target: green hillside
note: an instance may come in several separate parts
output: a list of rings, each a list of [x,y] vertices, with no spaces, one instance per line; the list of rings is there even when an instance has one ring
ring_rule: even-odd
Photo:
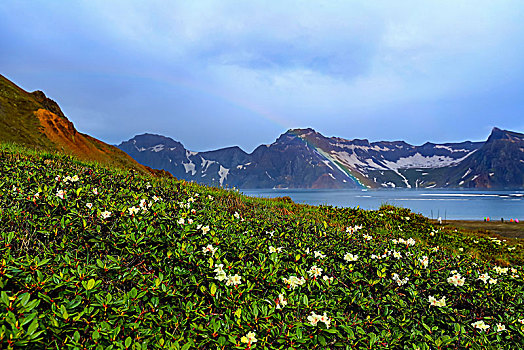
[[[427,219],[406,209],[384,206],[378,211],[297,205],[286,199],[268,200],[244,197],[239,193],[120,170],[111,170],[70,157],[24,150],[18,147],[0,147],[0,348],[49,349],[446,349],[520,348],[524,341],[523,256],[521,243],[436,229]]]
[[[0,143],[12,143],[39,150],[68,154],[82,160],[93,161],[108,165],[126,169],[131,169],[147,174],[152,171],[139,164],[126,154],[117,148],[77,131],[74,126],[65,116],[56,102],[46,97],[43,92],[37,91],[30,93],[22,89],[0,74]]]

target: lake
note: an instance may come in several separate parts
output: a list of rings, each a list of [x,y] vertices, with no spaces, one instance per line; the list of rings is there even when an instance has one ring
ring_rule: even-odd
[[[483,220],[485,216],[497,221],[502,218],[506,220],[515,219],[524,220],[524,190],[499,190],[421,189],[370,189],[366,190],[356,189],[333,190],[317,189],[261,189],[257,190],[241,190],[245,195],[270,198],[275,197],[289,196],[294,202],[315,205],[328,205],[340,207],[359,207],[365,209],[378,209],[383,203],[408,208],[429,218],[435,218],[462,220]]]

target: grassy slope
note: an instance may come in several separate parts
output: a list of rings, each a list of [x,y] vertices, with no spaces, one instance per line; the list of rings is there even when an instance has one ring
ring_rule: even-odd
[[[46,103],[39,101],[36,95],[27,92],[17,86],[6,78],[0,75],[0,142],[17,144],[40,150],[70,154],[82,160],[95,161],[108,165],[128,169],[132,169],[144,173],[149,172],[146,168],[140,165],[124,152],[113,146],[104,143],[87,135],[77,132],[72,123],[63,116],[58,106],[54,102]],[[50,108],[45,104],[55,106]],[[56,113],[49,110],[53,109]]]
[[[446,232],[436,230],[427,219],[401,208],[385,207],[378,211],[304,206],[284,201],[247,198],[237,193],[166,179],[157,179],[119,170],[110,171],[93,163],[81,163],[69,157],[25,151],[19,148],[3,147],[0,151],[0,328],[0,347],[137,349],[150,348],[246,349],[250,346],[241,339],[250,332],[255,332],[257,341],[250,344],[251,348],[359,348],[398,349],[519,347],[524,339],[523,272],[521,247],[489,241],[473,243],[473,238],[454,231]],[[512,263],[515,270],[499,274],[492,263],[470,257],[470,253]],[[216,279],[215,264],[222,264],[226,275],[241,275],[241,285],[231,285]],[[465,277],[464,286],[453,286],[446,280],[455,269]],[[314,327],[307,318],[314,312],[330,318],[330,329],[321,321]],[[303,277],[306,283],[293,290],[282,278]],[[447,307],[430,307],[429,296],[446,299]],[[329,280],[313,277],[307,272],[314,266],[320,267]],[[480,319],[490,325],[488,332],[482,332],[470,325]],[[394,244],[392,239],[415,237],[416,245]],[[487,272],[497,283],[485,284],[477,278]],[[347,252],[359,256],[353,263],[343,260]],[[394,280],[394,274],[410,279],[402,286]],[[276,308],[280,293],[288,304],[282,308]],[[345,228],[362,224],[362,229],[350,234]],[[210,244],[217,249],[213,255],[202,252]],[[79,176],[76,182],[64,182],[66,176]],[[131,215],[129,208],[140,208],[140,202],[146,207]],[[496,332],[496,323],[504,324],[506,331]],[[426,269],[419,260],[428,256],[429,265]],[[269,253],[270,247],[282,248],[281,252]],[[57,196],[59,190],[66,191],[63,200]],[[101,218],[104,211],[112,212],[108,218]],[[208,233],[198,225],[209,226]],[[382,259],[371,258],[386,253]],[[402,255],[395,259],[394,251]]]

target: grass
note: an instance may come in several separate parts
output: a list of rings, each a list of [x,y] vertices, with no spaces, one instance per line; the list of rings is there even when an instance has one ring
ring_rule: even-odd
[[[385,205],[376,211],[295,204],[289,200],[249,198],[235,192],[164,178],[157,178],[80,161],[76,158],[9,145],[0,147],[0,347],[36,349],[185,349],[351,349],[450,349],[519,348],[524,341],[523,256],[522,246],[485,237],[481,240],[459,230],[436,227],[426,218],[402,208]]]

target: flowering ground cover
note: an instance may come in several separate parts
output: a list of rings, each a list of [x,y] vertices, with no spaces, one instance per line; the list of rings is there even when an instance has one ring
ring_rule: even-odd
[[[383,206],[379,211],[298,205],[285,199],[277,200],[247,198],[236,192],[165,179],[159,179],[76,161],[70,157],[31,152],[10,146],[0,147],[0,348],[92,349],[265,349],[326,349],[347,348],[370,349],[521,348],[524,341],[524,319],[522,251],[521,244],[437,229],[427,219],[402,208]]]

